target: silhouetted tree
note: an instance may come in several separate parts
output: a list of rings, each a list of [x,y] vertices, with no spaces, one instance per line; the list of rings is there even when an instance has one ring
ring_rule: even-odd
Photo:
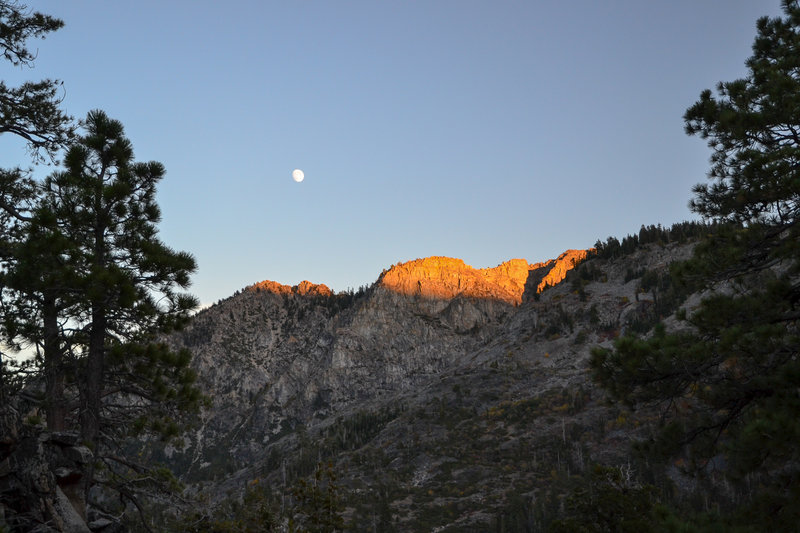
[[[6,276],[10,265],[32,259],[39,267],[58,256],[52,239],[47,245],[42,237],[31,241],[31,231],[47,231],[33,220],[39,185],[29,177],[29,171],[16,168],[0,169],[0,285],[5,293],[0,301],[5,344],[13,347],[19,335],[30,339],[16,319],[38,312],[42,327],[33,343],[51,359],[46,375],[47,395],[53,400],[47,403],[48,421],[53,429],[62,428],[59,420],[63,419],[63,379],[58,360],[61,356],[57,339],[56,300],[51,290],[45,296],[42,284],[27,293],[39,299],[35,310],[7,290],[11,282]],[[57,95],[60,83],[54,80],[44,80],[37,82],[27,82],[18,87],[9,87],[0,80],[0,134],[9,133],[23,138],[35,160],[40,162],[46,156],[52,160],[57,152],[74,136],[71,119],[59,108],[60,100]],[[15,66],[32,66],[37,55],[28,50],[28,39],[41,37],[62,27],[63,21],[37,12],[29,12],[27,6],[14,1],[0,0],[0,49],[4,58]],[[0,395],[6,395],[7,362],[0,353]],[[36,253],[34,241],[45,246]],[[20,273],[24,270],[18,263],[15,270]]]
[[[37,82],[27,82],[18,87],[8,87],[0,80],[0,133],[12,133],[26,140],[31,153],[36,157],[41,157],[43,153],[51,157],[69,141],[72,135],[71,118],[59,110],[60,100],[57,93],[60,83],[56,80],[45,79]],[[43,37],[48,33],[63,27],[62,20],[36,12],[29,12],[27,6],[13,0],[1,0],[0,5],[0,50],[4,58],[15,66],[32,66],[36,57],[28,48],[27,41],[31,38]]]
[[[77,346],[81,372],[79,382],[81,395],[80,426],[84,441],[98,445],[104,412],[103,399],[113,392],[146,399],[150,405],[169,399],[170,389],[164,373],[179,372],[171,376],[183,387],[190,385],[191,377],[186,368],[189,355],[173,355],[165,346],[153,344],[155,336],[182,324],[197,304],[196,298],[176,291],[189,285],[189,276],[195,269],[195,261],[189,253],[172,251],[156,237],[160,211],[155,200],[156,185],[164,176],[164,166],[156,162],[134,163],[131,143],[124,135],[123,126],[100,111],[91,111],[85,121],[86,134],[70,147],[65,158],[66,170],[53,174],[45,181],[41,210],[51,217],[53,225],[67,242],[62,251],[68,258],[65,265],[72,283],[73,301],[70,318],[81,343]]]

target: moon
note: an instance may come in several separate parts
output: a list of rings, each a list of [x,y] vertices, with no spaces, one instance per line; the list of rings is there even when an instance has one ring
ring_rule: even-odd
[[[302,182],[304,178],[304,173],[301,169],[296,169],[292,171],[291,175],[293,180],[298,183]]]

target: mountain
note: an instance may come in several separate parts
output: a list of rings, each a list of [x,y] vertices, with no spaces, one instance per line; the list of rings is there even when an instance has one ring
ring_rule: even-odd
[[[154,459],[167,461],[198,494],[216,502],[258,482],[269,488],[268,497],[282,505],[296,480],[312,473],[319,461],[331,461],[342,485],[344,514],[356,530],[404,531],[461,530],[523,520],[540,528],[554,516],[571,479],[596,461],[611,463],[629,461],[627,442],[644,431],[637,417],[606,405],[602,394],[586,376],[590,346],[607,344],[627,328],[645,328],[659,318],[656,294],[644,293],[639,280],[647,272],[665,272],[670,262],[690,256],[691,244],[648,245],[616,260],[593,257],[584,250],[570,250],[553,260],[532,264],[517,258],[488,269],[474,269],[457,258],[431,257],[394,265],[366,290],[336,294],[327,287],[306,282],[292,287],[267,281],[254,284],[197,315],[188,328],[172,337],[172,344],[193,350],[195,367],[211,401],[181,446],[152,451]]]
[[[214,407],[204,413],[202,431],[192,453],[191,473],[197,472],[198,465],[215,462],[203,459],[208,449],[223,448],[225,458],[248,464],[262,454],[265,447],[290,428],[396,392],[412,390],[427,383],[486,343],[521,301],[530,273],[540,286],[558,279],[587,255],[586,251],[572,250],[551,261],[531,265],[517,258],[492,269],[474,269],[458,259],[434,257],[399,264],[382,273],[377,282],[363,294],[334,294],[325,286],[304,282],[292,287],[265,280],[245,288],[242,292],[199,314],[174,342],[193,351],[195,366],[207,390],[213,391]],[[235,454],[230,454],[230,435],[235,434]]]

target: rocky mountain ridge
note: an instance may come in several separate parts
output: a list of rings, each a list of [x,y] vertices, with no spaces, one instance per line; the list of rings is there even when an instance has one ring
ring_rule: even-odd
[[[535,289],[537,293],[563,280],[567,272],[587,257],[587,250],[568,250],[555,259],[533,264],[528,263],[526,259],[512,259],[492,268],[476,269],[466,264],[463,260],[436,256],[397,264],[382,273],[377,283],[400,294],[438,299],[451,299],[459,296],[471,298],[495,299],[515,305],[520,304],[529,278],[538,279]]]
[[[293,287],[266,280],[247,287],[242,292],[198,314],[188,328],[177,336],[176,343],[194,351],[194,364],[206,389],[214,391],[214,406],[202,415],[200,429],[194,436],[191,457],[183,450],[189,472],[200,474],[202,464],[216,464],[205,456],[218,454],[220,447],[235,435],[237,454],[223,454],[228,459],[255,460],[276,437],[307,421],[326,417],[365,401],[416,388],[436,377],[489,339],[497,326],[523,301],[523,293],[558,281],[586,255],[586,250],[570,250],[554,260],[533,264],[523,260],[511,260],[491,269],[474,269],[458,259],[435,257],[397,264],[381,274],[376,283],[361,295],[335,294],[326,286],[305,281]]]
[[[309,281],[305,280],[294,286],[284,285],[270,280],[266,280],[254,284],[245,288],[246,291],[256,292],[265,291],[281,295],[286,294],[293,294],[303,296],[331,296],[335,293],[324,284],[315,284]]]
[[[198,314],[188,328],[173,338],[175,345],[191,348],[201,382],[214,396],[182,447],[170,448],[153,457],[168,461],[192,485],[212,483],[212,498],[235,493],[259,478],[280,492],[295,478],[310,474],[318,460],[331,460],[347,474],[345,483],[353,499],[348,502],[348,517],[366,510],[381,485],[395,487],[387,504],[400,531],[425,531],[449,521],[444,516],[428,522],[426,512],[452,506],[474,509],[473,517],[462,524],[470,528],[504,512],[509,501],[504,488],[521,484],[522,493],[532,495],[540,491],[540,468],[554,464],[567,469],[584,468],[591,460],[619,458],[626,448],[613,428],[607,410],[585,373],[590,346],[608,343],[623,331],[657,317],[655,294],[645,293],[638,282],[645,272],[665,272],[670,262],[688,257],[691,245],[649,246],[620,260],[600,260],[581,250],[564,253],[557,259],[534,265],[515,259],[492,269],[472,269],[462,261],[436,257],[395,265],[363,292],[334,294],[305,281],[294,288],[262,281]],[[466,496],[451,495],[453,485],[472,487]]]
[[[586,258],[589,250],[567,250],[555,259],[537,263],[529,263],[524,259],[511,259],[495,267],[478,269],[468,265],[462,259],[439,256],[435,256],[398,263],[381,273],[376,284],[397,293],[409,296],[448,300],[458,297],[492,299],[516,305],[520,304],[530,280],[536,280],[534,292],[541,293],[546,287],[555,285],[564,279],[566,273]],[[334,292],[324,284],[316,284],[306,280],[292,286],[269,280],[265,280],[246,287],[244,291],[259,292],[264,291],[281,295],[320,296],[327,297],[334,296]]]

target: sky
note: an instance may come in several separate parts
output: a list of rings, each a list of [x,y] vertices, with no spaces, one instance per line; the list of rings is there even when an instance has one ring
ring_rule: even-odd
[[[66,27],[31,45],[39,51],[34,69],[1,66],[7,85],[50,77],[64,81],[63,108],[77,119],[98,108],[122,122],[139,161],[161,161],[168,171],[158,190],[161,239],[174,249],[191,252],[199,262],[191,290],[207,306],[248,285],[267,279],[291,285],[307,279],[339,291],[371,284],[391,264],[434,255],[457,257],[477,268],[491,267],[514,257],[536,262],[554,258],[566,249],[591,247],[598,239],[638,232],[641,224],[668,224],[697,218],[687,207],[693,185],[706,179],[710,151],[702,138],[685,136],[682,115],[707,87],[745,76],[758,17],[780,15],[780,0],[672,0],[668,2],[573,0],[275,1],[139,0],[135,2],[26,0],[31,8],[63,19]],[[29,164],[22,143],[6,135],[0,138],[0,160],[4,166]],[[297,184],[290,176],[295,167],[304,170],[306,180]]]

